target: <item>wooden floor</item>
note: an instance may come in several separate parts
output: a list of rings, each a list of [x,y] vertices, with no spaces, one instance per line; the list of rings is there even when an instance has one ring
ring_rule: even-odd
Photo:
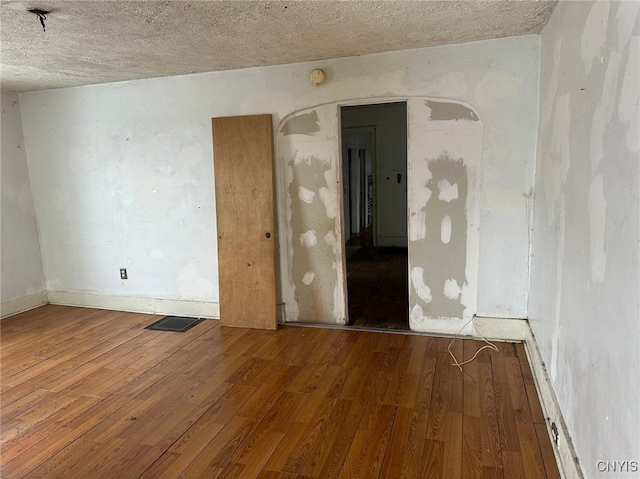
[[[447,339],[404,334],[288,326],[269,331],[224,328],[215,320],[206,320],[183,334],[142,329],[160,318],[155,316],[48,305],[1,321],[1,478],[260,478],[264,479],[291,478],[554,478],[559,477],[523,345],[499,343],[500,353],[485,350],[462,373],[451,365]],[[470,357],[481,344],[474,341],[456,341],[452,350],[460,357]]]

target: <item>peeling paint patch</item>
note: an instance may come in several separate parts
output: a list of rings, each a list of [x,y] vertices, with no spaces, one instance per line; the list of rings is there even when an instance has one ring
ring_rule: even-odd
[[[446,297],[452,300],[456,300],[461,295],[462,290],[455,279],[451,278],[445,281],[444,288],[443,292]]]
[[[315,192],[308,189],[302,186],[301,185],[298,189],[298,198],[308,204],[311,204],[316,194]]]
[[[307,286],[311,284],[315,277],[315,273],[311,271],[307,271],[309,272],[306,272],[302,279],[302,282]]]
[[[469,108],[458,103],[444,102],[437,102],[429,100],[425,100],[425,105],[431,110],[429,119],[434,121],[443,120],[457,120],[478,121],[479,119],[475,112]]]
[[[431,303],[432,299],[430,288],[425,284],[424,279],[424,268],[420,267],[413,267],[411,271],[411,278],[413,286],[420,299],[426,303]]]
[[[312,247],[316,245],[317,243],[316,233],[315,230],[311,229],[312,230],[309,230],[304,233],[300,234],[300,244],[303,246],[308,247]]]
[[[283,126],[281,131],[285,136],[293,134],[309,135],[312,136],[320,132],[321,127],[317,111],[313,110],[311,112],[295,116],[288,120]]]
[[[594,178],[591,185],[589,193],[588,205],[590,225],[590,251],[591,279],[593,283],[599,283],[605,280],[606,261],[605,242],[606,214],[606,201],[603,190],[603,180],[601,175],[597,174]]]
[[[451,227],[452,229],[451,220],[451,216],[445,215],[441,221],[441,240],[443,244],[449,244],[451,237],[451,232],[452,234]]]
[[[448,179],[444,178],[444,179],[439,180],[437,184],[439,191],[438,199],[442,201],[449,202],[453,200],[458,199],[458,187],[457,183],[451,184]]]

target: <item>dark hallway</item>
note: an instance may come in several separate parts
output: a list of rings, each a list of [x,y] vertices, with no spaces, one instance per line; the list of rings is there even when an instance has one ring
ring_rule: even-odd
[[[349,324],[355,326],[388,329],[409,330],[408,318],[407,267],[407,248],[389,247],[373,247],[371,239],[371,228],[366,228],[359,234],[353,236],[347,243],[347,276],[349,315]]]

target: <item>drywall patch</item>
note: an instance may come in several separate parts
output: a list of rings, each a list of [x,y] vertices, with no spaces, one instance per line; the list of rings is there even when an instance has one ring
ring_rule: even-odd
[[[551,140],[554,153],[559,157],[561,167],[562,181],[566,180],[570,164],[570,145],[569,141],[570,135],[571,120],[572,116],[570,102],[571,97],[569,93],[564,93],[558,96],[555,110]]]
[[[311,271],[309,271],[303,276],[302,281],[306,286],[310,285],[315,277],[315,273]]]
[[[337,218],[339,213],[339,198],[337,192],[337,183],[335,180],[335,173],[331,170],[325,171],[326,186],[321,187],[319,190],[319,195],[322,202],[325,206],[327,217],[331,219]]]
[[[334,232],[335,231],[330,231],[325,235],[324,240],[326,244],[330,246],[334,254],[336,255],[340,252],[339,251],[338,241]]]
[[[593,114],[590,137],[591,167],[592,174],[596,172],[600,163],[604,156],[603,145],[605,132],[611,119],[616,97],[621,64],[621,54],[612,51],[608,61],[600,100]]]
[[[409,219],[409,229],[410,241],[416,241],[423,240],[426,236],[426,217],[424,209],[420,209],[417,211],[411,211]],[[419,204],[427,204],[431,197],[432,192],[429,188],[425,187],[414,193],[416,200]]]
[[[316,233],[315,230],[311,229],[312,230],[309,230],[304,233],[300,234],[300,244],[306,247],[312,247],[316,245],[317,243]]]
[[[441,240],[443,244],[447,244],[450,242],[452,231],[452,224],[450,215],[445,215],[442,219],[440,228],[441,236]]]
[[[475,102],[478,104],[489,105],[509,97],[515,96],[523,82],[523,78],[516,75],[512,72],[503,70],[494,69],[490,69],[485,72],[477,87]]]
[[[424,89],[424,95],[435,96],[443,98],[460,98],[466,95],[468,87],[467,74],[463,72],[448,72],[430,81]]]
[[[606,222],[606,201],[603,190],[603,180],[601,175],[597,174],[592,181],[589,193],[588,205],[590,225],[590,253],[591,279],[592,283],[599,283],[605,280],[606,261],[605,244],[604,245]]]
[[[297,320],[303,322],[321,322],[327,318],[333,318],[343,305],[335,305],[336,289],[338,278],[335,267],[339,250],[335,234],[336,220],[327,217],[327,208],[319,193],[324,190],[328,196],[331,189],[328,183],[336,175],[329,159],[314,156],[296,155],[289,163],[290,181],[288,191],[290,206],[290,224],[292,241],[291,245],[290,276],[293,283],[293,299],[297,305]],[[310,191],[306,196],[310,202],[298,200],[299,191]],[[313,278],[308,274],[313,271]],[[320,237],[325,241],[317,241]]]
[[[458,299],[462,291],[461,287],[460,287],[455,279],[451,278],[445,281],[444,288],[443,292],[446,297],[452,300]]]
[[[640,92],[638,88],[640,81],[639,75],[640,67],[640,36],[632,36],[629,48],[629,55],[623,78],[618,107],[618,116],[620,120],[629,124],[626,133],[626,145],[630,152],[638,152],[640,149],[640,135],[637,134],[640,130],[640,115],[638,111],[638,105],[640,102]],[[619,12],[623,10],[621,5]]]
[[[513,188],[506,188],[489,186],[486,191],[486,205],[493,209],[500,210],[513,214],[517,214],[522,211],[522,207],[527,203],[528,194]]]
[[[580,52],[586,73],[590,75],[594,61],[599,59],[602,50],[606,41],[606,36],[610,6],[610,2],[594,2],[586,21],[581,39],[581,48]]]
[[[430,303],[432,300],[431,292],[429,286],[425,284],[424,279],[424,268],[420,267],[412,267],[411,274],[412,284],[419,298],[426,303]]]
[[[440,180],[437,184],[439,191],[438,199],[442,201],[449,202],[458,198],[458,187],[457,183],[451,184],[447,178]]]
[[[321,128],[318,114],[316,110],[295,116],[288,120],[281,129],[281,133],[285,135],[297,134],[313,136],[320,132]]]
[[[430,110],[430,120],[457,120],[478,121],[479,119],[475,112],[462,104],[450,102],[438,102],[430,100],[425,100],[424,103]]]
[[[411,255],[411,283],[420,300],[425,291],[422,285],[430,285],[429,293],[430,301],[421,305],[421,311],[432,318],[463,318],[465,307],[461,301],[463,295],[458,295],[454,301],[444,293],[443,286],[447,280],[454,280],[462,291],[466,283],[467,229],[466,206],[468,190],[467,169],[462,158],[453,158],[444,150],[437,158],[426,160],[429,171],[429,179],[425,186],[432,191],[438,191],[438,185],[457,185],[458,197],[447,202],[440,199],[435,195],[430,195],[427,201],[420,209],[424,219],[424,238],[411,241],[410,247]],[[412,311],[412,315],[417,314],[418,310]]]
[[[315,192],[308,189],[304,187],[299,187],[298,192],[298,198],[308,204],[311,204],[316,194]]]

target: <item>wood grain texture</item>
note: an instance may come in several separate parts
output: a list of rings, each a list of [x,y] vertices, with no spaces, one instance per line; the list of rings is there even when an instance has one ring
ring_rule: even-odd
[[[272,115],[255,115],[249,116],[212,118],[218,248],[218,262],[220,315],[223,326],[271,329],[277,328],[276,307],[273,155]]]
[[[484,350],[461,374],[446,351],[451,340],[424,336],[286,326],[274,330],[223,327],[220,321],[208,320],[182,334],[143,329],[160,318],[156,316],[48,305],[1,321],[1,478],[6,479],[31,478],[252,478],[274,479],[379,478],[431,478],[440,479],[499,478],[560,478],[546,428],[536,407],[537,398],[522,346],[499,343],[500,352]],[[467,360],[483,343],[459,339],[451,348]]]

